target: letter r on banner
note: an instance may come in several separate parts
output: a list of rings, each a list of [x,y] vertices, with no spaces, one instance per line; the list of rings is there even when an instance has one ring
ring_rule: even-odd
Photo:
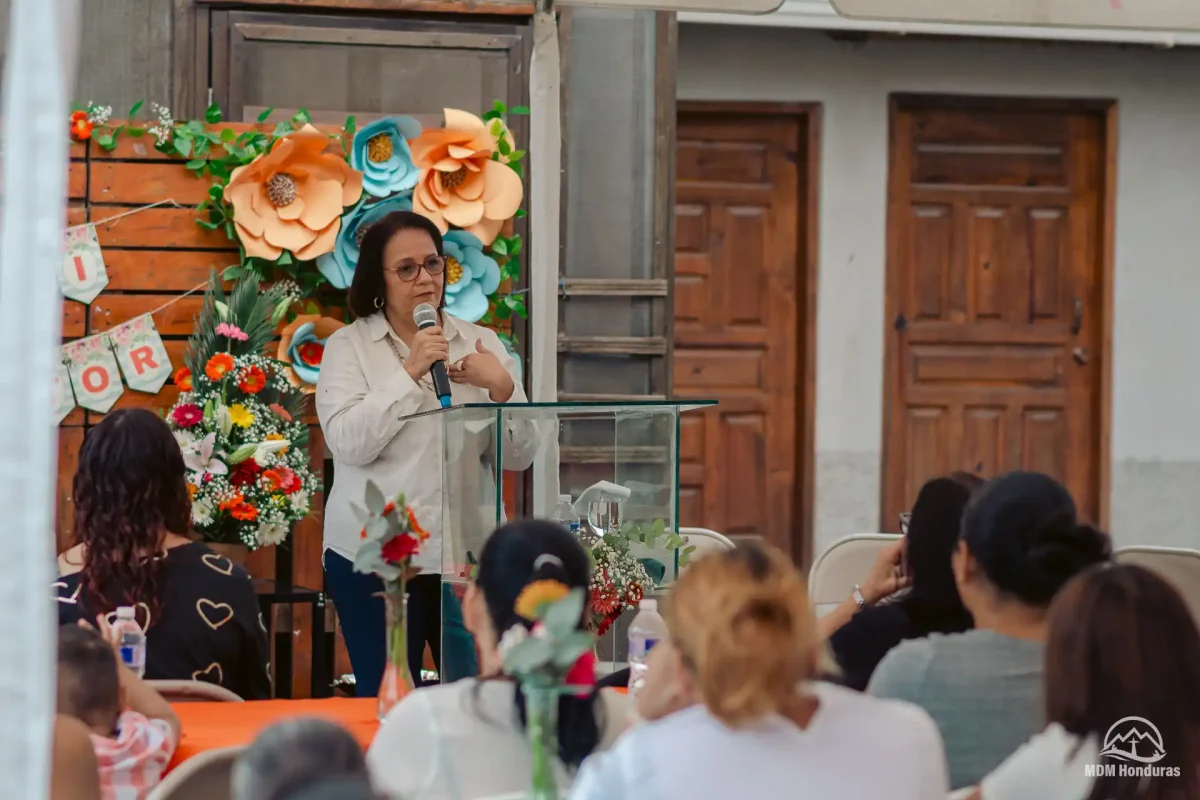
[[[115,344],[116,356],[127,384],[131,389],[154,394],[160,390],[172,372],[171,362],[150,315],[146,314],[132,320],[110,331]]]

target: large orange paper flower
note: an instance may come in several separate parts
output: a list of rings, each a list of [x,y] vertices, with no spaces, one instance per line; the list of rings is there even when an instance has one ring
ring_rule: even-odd
[[[421,172],[413,196],[413,210],[437,224],[442,233],[446,233],[451,225],[471,231],[487,246],[494,241],[504,223],[515,215],[523,198],[521,179],[513,169],[491,158],[497,149],[496,138],[481,119],[467,112],[445,108],[445,129],[427,129],[409,143],[414,162]]]
[[[236,229],[248,256],[275,260],[287,249],[301,260],[312,259],[332,250],[340,227],[343,208],[357,202],[362,194],[362,174],[354,170],[339,156],[323,153],[330,139],[309,124],[302,129],[278,140],[269,153],[260,156],[249,164],[234,170],[224,192],[225,199],[233,205]]]

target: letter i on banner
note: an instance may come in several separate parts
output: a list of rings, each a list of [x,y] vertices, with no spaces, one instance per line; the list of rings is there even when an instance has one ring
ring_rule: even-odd
[[[56,368],[53,380],[52,399],[55,424],[59,424],[77,406],[71,386],[71,380],[66,363],[67,355],[64,347],[61,353],[62,357]]]
[[[62,293],[66,297],[89,305],[107,285],[109,281],[101,250],[94,225],[88,224],[68,229],[65,234],[65,248],[59,277]]]
[[[75,341],[63,346],[68,356],[68,369],[73,389],[79,405],[88,410],[104,413],[110,409],[123,392],[117,361],[112,351],[106,344],[107,334],[100,334]]]
[[[134,390],[155,394],[160,390],[173,370],[163,343],[150,315],[145,314],[109,332],[116,346],[116,356],[127,385]]]

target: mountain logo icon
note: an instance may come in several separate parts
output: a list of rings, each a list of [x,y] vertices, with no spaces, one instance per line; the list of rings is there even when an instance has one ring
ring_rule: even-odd
[[[1148,764],[1157,762],[1166,756],[1161,734],[1155,725],[1144,718],[1133,716],[1123,718],[1110,727],[1105,737],[1100,756],[1123,762],[1131,761]]]

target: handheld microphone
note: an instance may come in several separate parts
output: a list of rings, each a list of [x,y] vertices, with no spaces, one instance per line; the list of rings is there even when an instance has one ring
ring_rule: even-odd
[[[451,386],[444,361],[438,360],[431,365],[430,372],[436,394],[442,407],[447,409],[451,404]],[[413,310],[413,319],[419,331],[437,325],[437,313],[433,306],[427,303],[422,303]]]

